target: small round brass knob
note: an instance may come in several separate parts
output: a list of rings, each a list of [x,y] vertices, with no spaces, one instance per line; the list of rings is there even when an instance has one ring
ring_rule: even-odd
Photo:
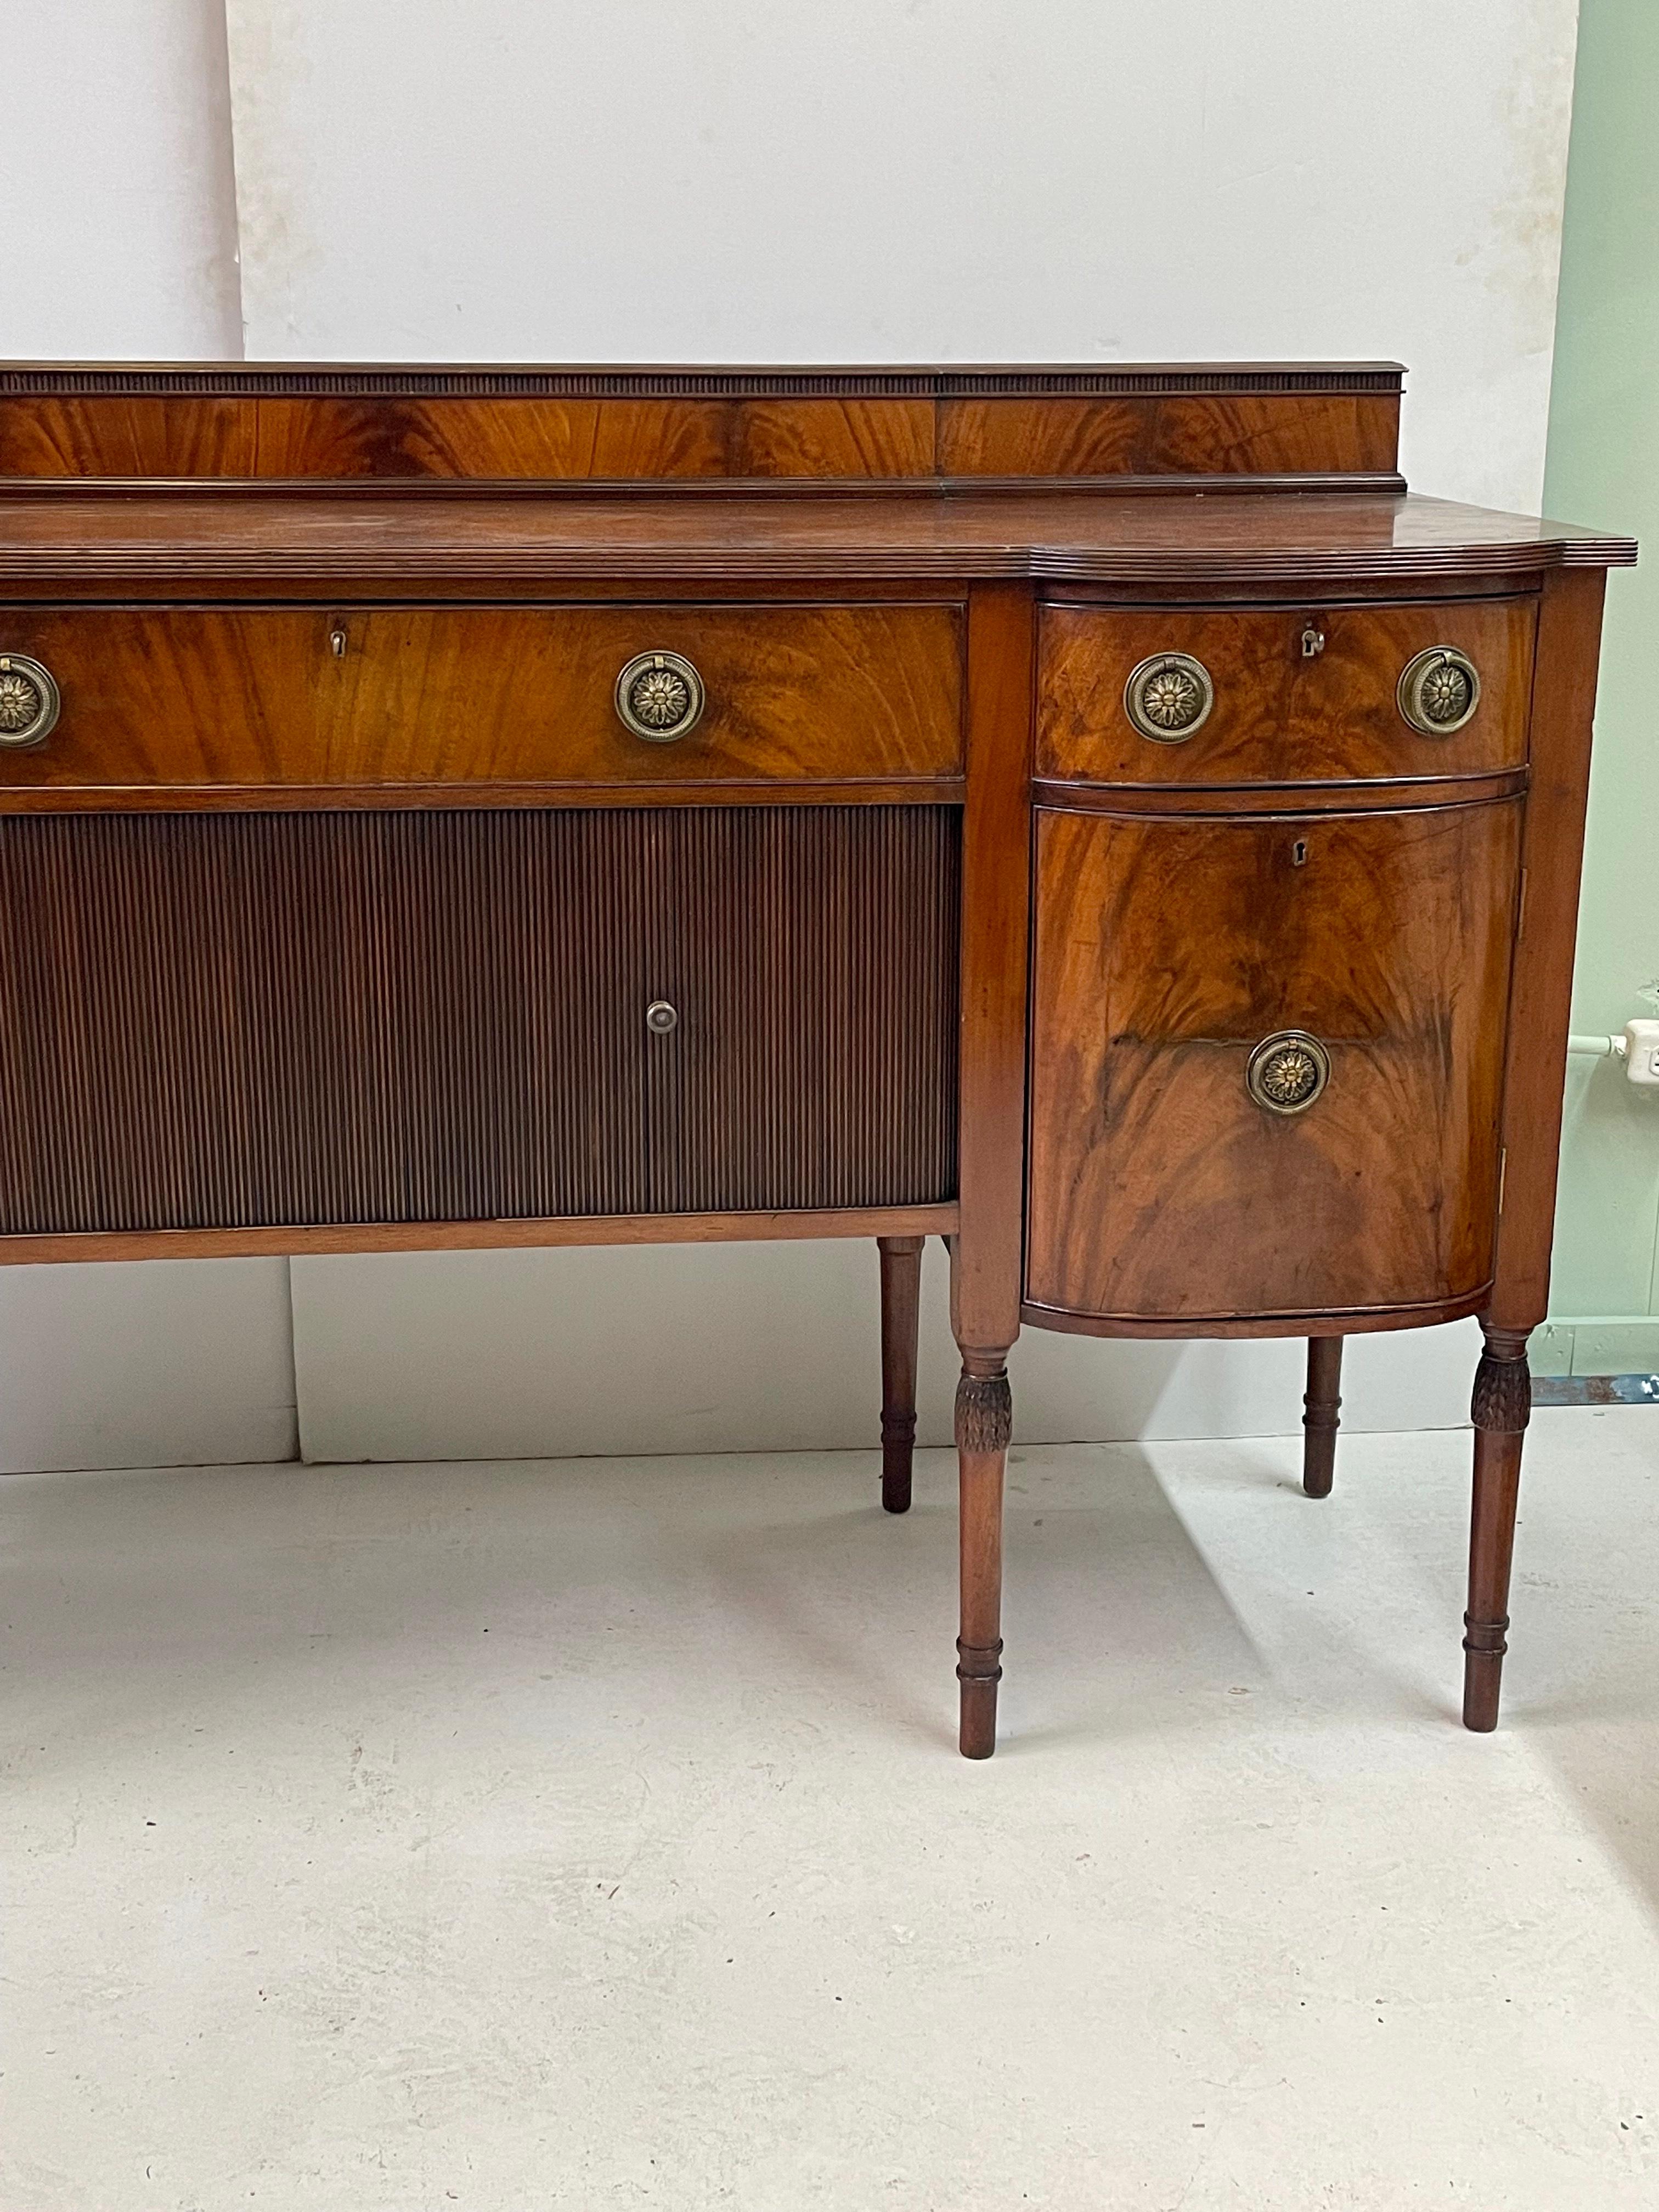
[[[1246,1084],[1249,1095],[1260,1106],[1279,1115],[1292,1115],[1307,1109],[1320,1097],[1328,1081],[1330,1064],[1327,1049],[1315,1036],[1298,1030],[1286,1030],[1263,1039],[1251,1052],[1246,1068]]]
[[[654,1035],[667,1035],[678,1027],[679,1018],[677,1010],[670,1001],[657,1000],[647,1006],[645,1018],[647,1029]]]
[[[619,718],[635,735],[653,743],[672,742],[688,733],[704,711],[705,694],[702,682],[694,665],[684,656],[663,649],[638,654],[623,668],[616,684],[615,702]]]
[[[43,663],[26,654],[0,652],[0,745],[14,749],[27,748],[42,742],[57,722],[62,700],[57,683]]]
[[[1124,689],[1124,707],[1130,720],[1139,734],[1157,743],[1182,743],[1194,734],[1211,714],[1215,697],[1213,681],[1204,665],[1191,655],[1172,651],[1147,658],[1133,669]]]
[[[1431,736],[1449,735],[1465,726],[1474,715],[1480,702],[1480,684],[1478,670],[1468,656],[1450,647],[1436,646],[1417,654],[1407,663],[1400,678],[1397,693],[1398,708],[1404,720],[1419,732]]]

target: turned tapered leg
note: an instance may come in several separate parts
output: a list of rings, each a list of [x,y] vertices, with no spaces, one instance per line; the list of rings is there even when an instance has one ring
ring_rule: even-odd
[[[1308,1370],[1304,1420],[1304,1489],[1310,1498],[1328,1497],[1333,1486],[1335,1444],[1339,1427],[1340,1384],[1344,1339],[1339,1336],[1310,1338],[1308,1346]]]
[[[992,1371],[980,1371],[990,1363],[966,1358],[956,1398],[955,1427],[959,1461],[960,1509],[960,1631],[957,1645],[960,1695],[959,1748],[966,1758],[988,1759],[995,1748],[997,1698],[1002,1645],[1000,1629],[1003,1492],[1006,1453],[1012,1431],[1012,1398],[1006,1370],[999,1359]]]
[[[881,1287],[882,1443],[883,1453],[882,1505],[895,1515],[908,1511],[912,1500],[912,1466],[916,1421],[915,1401],[921,1270],[924,1238],[878,1238]]]
[[[1526,1357],[1527,1334],[1484,1326],[1485,1346],[1474,1383],[1472,1413],[1474,1427],[1473,1500],[1468,1608],[1465,1617],[1463,1724],[1472,1730],[1488,1732],[1497,1726],[1508,1619],[1507,1607],[1523,1439],[1530,1413],[1530,1376]]]

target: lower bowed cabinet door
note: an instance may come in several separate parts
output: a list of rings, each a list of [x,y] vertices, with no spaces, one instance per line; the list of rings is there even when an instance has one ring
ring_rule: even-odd
[[[1490,1279],[1500,1182],[1499,1108],[1522,802],[1516,800],[1386,814],[1224,820],[1045,812],[1038,823],[1027,1294],[1031,1308],[1201,1332],[1205,1322],[1430,1307],[1473,1297]]]

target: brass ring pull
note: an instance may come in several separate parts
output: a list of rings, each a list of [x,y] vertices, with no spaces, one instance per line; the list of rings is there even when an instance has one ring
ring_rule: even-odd
[[[1437,645],[1417,654],[1407,663],[1398,682],[1397,702],[1401,717],[1420,733],[1431,736],[1449,735],[1465,726],[1474,715],[1480,700],[1480,680],[1474,661],[1455,648]]]
[[[641,653],[627,663],[617,678],[615,693],[616,711],[632,734],[652,743],[672,742],[688,733],[700,718],[705,704],[704,685],[695,666],[685,657],[663,649]]]
[[[1180,744],[1194,735],[1209,716],[1215,701],[1214,684],[1206,666],[1194,657],[1176,651],[1149,656],[1133,670],[1124,688],[1123,704],[1129,720],[1140,735],[1160,744]]]
[[[1314,1036],[1300,1030],[1285,1030],[1265,1038],[1252,1049],[1246,1068],[1246,1087],[1253,1101],[1271,1112],[1286,1115],[1303,1112],[1320,1097],[1328,1082],[1331,1064],[1326,1048]]]
[[[40,744],[56,724],[62,698],[55,678],[41,662],[27,654],[0,652],[0,744],[11,749],[24,749]]]

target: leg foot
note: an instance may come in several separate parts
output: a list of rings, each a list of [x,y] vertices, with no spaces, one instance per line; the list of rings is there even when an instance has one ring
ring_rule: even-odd
[[[995,1751],[998,1687],[1001,1668],[994,1663],[1000,1649],[1000,1644],[987,1653],[974,1653],[958,1641],[960,1692],[959,1750],[964,1758],[981,1759],[990,1758]],[[963,1670],[968,1663],[982,1664],[989,1660],[995,1670],[988,1675],[969,1675]]]
[[[1331,1494],[1340,1401],[1340,1384],[1344,1339],[1340,1336],[1310,1338],[1308,1346],[1307,1389],[1304,1397],[1304,1489],[1310,1498],[1323,1498]]]
[[[1012,1395],[1003,1363],[966,1357],[956,1400],[956,1436],[959,1458],[960,1515],[961,1632],[957,1641],[961,1753],[968,1758],[988,1758],[995,1748],[998,1685],[1001,1676],[1000,1607],[1003,1492],[1006,1452],[1012,1431]]]
[[[897,1514],[908,1510],[912,1498],[912,1464],[916,1422],[915,1401],[921,1268],[924,1238],[878,1238],[881,1286],[882,1438],[883,1457],[882,1503],[887,1511]]]
[[[1508,1625],[1507,1605],[1523,1440],[1531,1406],[1526,1334],[1484,1328],[1486,1343],[1475,1380],[1472,1413],[1474,1425],[1474,1490],[1468,1585],[1468,1608],[1465,1615],[1463,1722],[1472,1730],[1488,1733],[1497,1726]]]

